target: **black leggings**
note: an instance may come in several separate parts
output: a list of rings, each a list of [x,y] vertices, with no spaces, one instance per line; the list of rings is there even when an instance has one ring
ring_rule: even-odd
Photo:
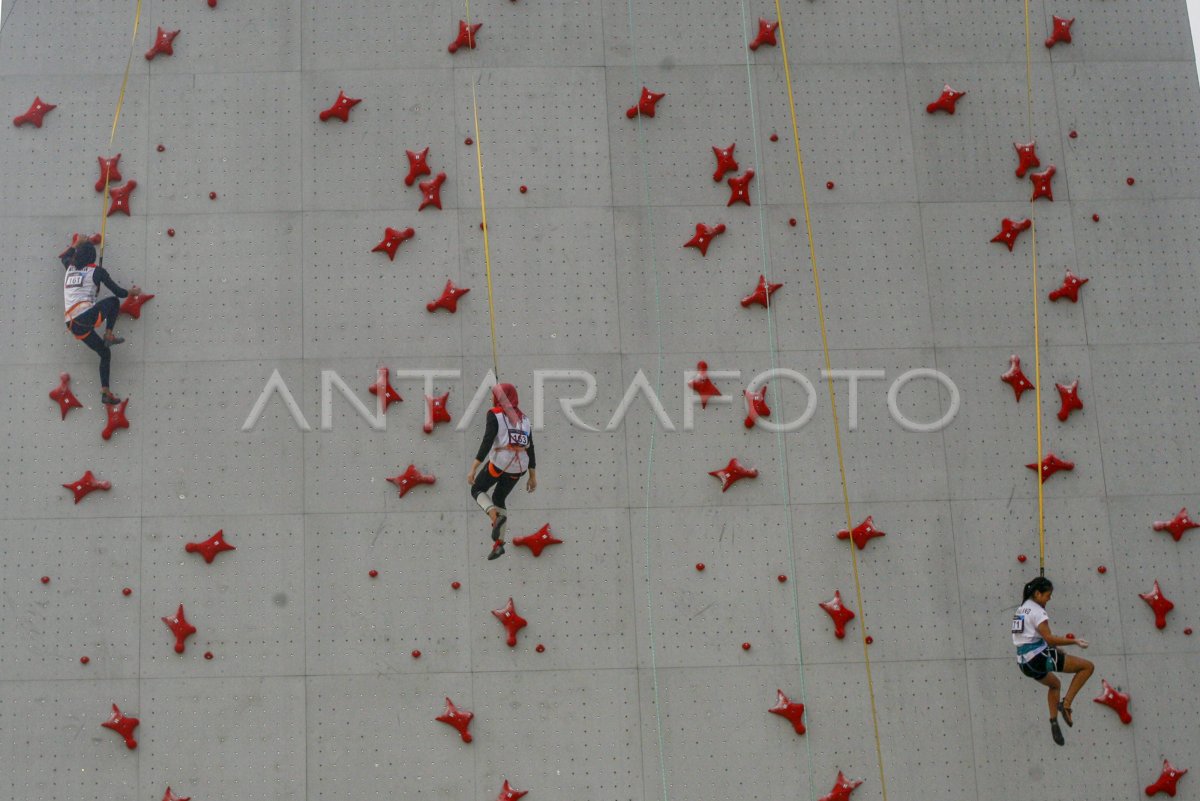
[[[472,498],[477,498],[481,494],[486,493],[494,484],[495,488],[490,497],[493,505],[497,507],[502,515],[506,512],[505,502],[507,497],[524,473],[516,474],[502,472],[499,477],[493,476],[490,467],[490,463],[485,463],[477,473],[471,489]]]
[[[104,321],[106,331],[111,332],[114,328],[120,307],[120,300],[115,297],[106,297],[84,312],[75,317],[68,325],[70,332],[78,337],[83,336],[81,341],[100,356],[99,370],[102,387],[109,387],[111,350],[102,337],[96,333],[95,328],[98,319],[102,316]]]

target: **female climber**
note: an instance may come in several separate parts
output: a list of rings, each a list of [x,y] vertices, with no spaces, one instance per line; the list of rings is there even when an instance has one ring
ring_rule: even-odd
[[[115,336],[114,327],[119,313],[120,299],[128,296],[137,297],[141,289],[134,284],[128,291],[114,282],[107,271],[96,263],[97,254],[94,245],[85,237],[75,234],[70,247],[60,257],[65,269],[64,284],[65,320],[68,331],[100,356],[101,399],[104,404],[115,405],[121,402],[110,390],[110,346],[122,343],[125,339]],[[102,284],[114,294],[97,302],[98,290]],[[101,325],[105,326],[104,337],[95,332]]]
[[[1045,577],[1038,577],[1027,583],[1024,588],[1022,604],[1012,618],[1012,638],[1017,651],[1017,658],[1021,672],[1048,687],[1048,701],[1052,736],[1056,744],[1062,746],[1065,742],[1057,718],[1060,711],[1068,726],[1073,726],[1072,702],[1093,672],[1095,666],[1088,660],[1060,652],[1059,647],[1073,645],[1087,649],[1088,641],[1071,636],[1063,637],[1052,634],[1045,608],[1053,592],[1053,584]],[[1053,674],[1057,671],[1075,674],[1064,698],[1059,700],[1060,680]]]
[[[528,471],[527,492],[534,492],[537,486],[535,454],[530,421],[518,406],[518,390],[511,384],[497,384],[493,389],[493,398],[496,404],[489,412],[482,442],[468,474],[472,497],[490,519],[493,545],[487,559],[494,560],[505,553],[503,535],[507,518],[506,498],[522,476]],[[486,461],[486,470],[477,472]],[[490,497],[486,494],[494,486]]]

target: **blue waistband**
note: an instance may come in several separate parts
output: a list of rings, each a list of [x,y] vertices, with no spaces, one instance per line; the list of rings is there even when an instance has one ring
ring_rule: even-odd
[[[1018,646],[1017,651],[1017,655],[1026,655],[1048,646],[1044,639],[1037,640],[1039,641]]]

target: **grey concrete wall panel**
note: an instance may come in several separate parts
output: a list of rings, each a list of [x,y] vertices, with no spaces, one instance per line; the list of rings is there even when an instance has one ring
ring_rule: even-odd
[[[1045,28],[1034,28],[1034,40],[1040,45],[1052,29],[1052,15],[1076,19],[1071,28],[1073,36],[1070,46],[1056,46],[1050,51],[1053,62],[1103,62],[1107,61],[1186,62],[1194,67],[1195,56],[1186,19],[1185,3],[1176,2],[1148,5],[1113,5],[1095,6],[1080,0],[1055,0],[1054,4],[1045,6]]]
[[[916,64],[979,63],[996,64],[1005,62],[1024,63],[1026,59],[1026,43],[1024,27],[1023,4],[1008,5],[992,3],[987,0],[900,0],[898,7],[905,62]],[[1034,45],[1030,54],[1033,60],[1040,63],[1049,60],[1049,54],[1041,44],[1051,29],[1045,4],[1039,0],[1030,0],[1031,36]],[[1053,12],[1062,15],[1057,4]],[[1083,18],[1091,17],[1091,9]]]

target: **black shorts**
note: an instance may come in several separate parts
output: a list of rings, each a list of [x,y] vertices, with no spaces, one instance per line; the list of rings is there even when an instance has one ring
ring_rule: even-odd
[[[1039,653],[1028,662],[1019,665],[1020,671],[1029,677],[1040,681],[1051,672],[1058,671],[1063,671],[1066,657],[1065,653],[1059,651],[1054,647],[1048,647],[1047,649]]]

